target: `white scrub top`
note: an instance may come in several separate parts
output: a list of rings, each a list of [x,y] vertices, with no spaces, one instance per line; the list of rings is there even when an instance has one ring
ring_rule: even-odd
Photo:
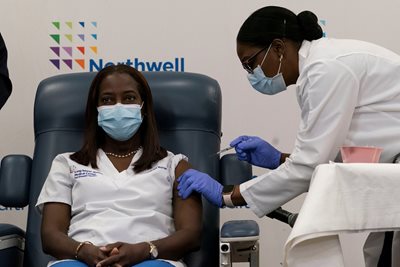
[[[188,159],[182,154],[175,155],[169,152],[167,156],[153,165],[151,169],[136,174],[131,167],[121,172],[116,169],[103,150],[99,149],[97,156],[98,169],[94,169],[89,166],[82,165],[70,159],[71,153],[60,154],[54,159],[51,169],[40,194],[36,205],[41,211],[45,202],[61,202],[71,206],[71,219],[68,236],[77,241],[89,241],[98,246],[119,242],[136,243],[164,238],[175,232],[172,204],[173,190],[173,185],[175,178],[175,168],[180,161]],[[132,159],[132,164],[140,158],[143,151],[139,150]],[[181,262],[167,261],[176,266],[183,266]]]
[[[296,85],[297,98],[301,109],[301,119],[294,148],[289,158],[276,169],[240,185],[241,193],[251,209],[257,216],[262,217],[298,195],[307,191],[314,168],[319,164],[335,160],[342,145],[375,146],[383,148],[380,162],[391,162],[396,154],[400,152],[400,56],[388,50],[373,44],[354,40],[342,40],[322,38],[311,42],[304,40],[299,51],[299,75]]]

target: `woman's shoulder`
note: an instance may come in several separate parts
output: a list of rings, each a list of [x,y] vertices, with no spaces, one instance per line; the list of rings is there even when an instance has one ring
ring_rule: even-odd
[[[59,153],[61,154],[56,155],[55,159],[69,159],[71,154],[75,153],[73,152],[65,152],[63,153]]]
[[[174,153],[170,151],[167,150],[167,154],[166,158],[170,159],[171,158],[181,157],[182,158],[187,158],[187,156],[181,153]]]
[[[167,152],[167,156],[165,157],[171,157],[175,156],[175,153],[172,152],[168,150],[166,150]]]
[[[166,157],[165,157],[158,162],[158,164],[160,164],[164,163],[170,166],[173,165],[175,165],[180,162],[178,161],[184,160],[188,161],[188,157],[185,155],[180,153],[176,153],[176,154],[172,152],[167,150],[167,154]],[[172,164],[173,163],[175,164]]]
[[[65,153],[61,153],[55,156],[54,160],[53,158],[53,163],[61,163],[69,165],[74,161],[69,157],[75,152],[63,152]]]

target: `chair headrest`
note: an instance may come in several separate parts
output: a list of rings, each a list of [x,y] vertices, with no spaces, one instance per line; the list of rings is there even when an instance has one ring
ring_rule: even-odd
[[[218,84],[215,80],[203,75],[191,73],[169,72],[143,72],[150,86],[152,92],[157,123],[160,130],[187,129],[211,131],[219,136],[221,120],[221,95]],[[34,119],[35,123],[35,136],[43,132],[51,130],[82,130],[84,126],[84,116],[87,97],[90,85],[96,73],[90,72],[78,73],[65,74],[51,77],[41,82],[38,88],[35,101]]]

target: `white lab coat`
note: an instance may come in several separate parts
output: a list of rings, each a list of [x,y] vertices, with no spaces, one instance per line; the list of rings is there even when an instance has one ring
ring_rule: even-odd
[[[400,56],[384,48],[363,41],[322,38],[312,42],[304,41],[299,51],[299,75],[296,85],[297,98],[301,109],[301,119],[294,148],[289,158],[278,168],[240,185],[240,191],[250,208],[257,216],[262,217],[295,197],[308,190],[310,179],[315,167],[319,164],[336,160],[341,145],[377,146],[383,148],[380,162],[391,162],[396,154],[400,152]]]
[[[116,242],[136,243],[155,240],[167,237],[175,231],[172,206],[173,185],[175,178],[175,168],[180,161],[187,158],[180,154],[175,156],[169,151],[167,156],[153,165],[151,169],[136,174],[131,167],[124,171],[120,172],[116,169],[103,150],[99,149],[97,157],[98,169],[94,169],[77,163],[69,158],[71,153],[60,154],[54,160],[50,171],[38,199],[37,206],[41,210],[45,202],[61,202],[71,206],[71,219],[68,236],[80,242],[89,241],[98,246],[105,245]],[[132,159],[132,164],[140,158],[142,152],[140,149]],[[184,266],[182,262],[167,261],[175,266],[180,267]]]

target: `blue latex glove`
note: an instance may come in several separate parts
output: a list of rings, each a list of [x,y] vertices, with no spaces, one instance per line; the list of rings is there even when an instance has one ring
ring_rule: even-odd
[[[189,169],[182,174],[177,180],[179,184],[177,188],[178,189],[178,193],[181,198],[185,199],[194,191],[200,193],[211,203],[219,207],[222,207],[222,194],[223,186],[215,180],[208,175],[204,173],[191,169]]]
[[[270,169],[276,169],[280,164],[281,152],[276,149],[271,145],[267,142],[258,137],[254,136],[239,136],[230,143],[230,146],[235,148],[238,159],[241,160],[246,161],[253,165]]]

